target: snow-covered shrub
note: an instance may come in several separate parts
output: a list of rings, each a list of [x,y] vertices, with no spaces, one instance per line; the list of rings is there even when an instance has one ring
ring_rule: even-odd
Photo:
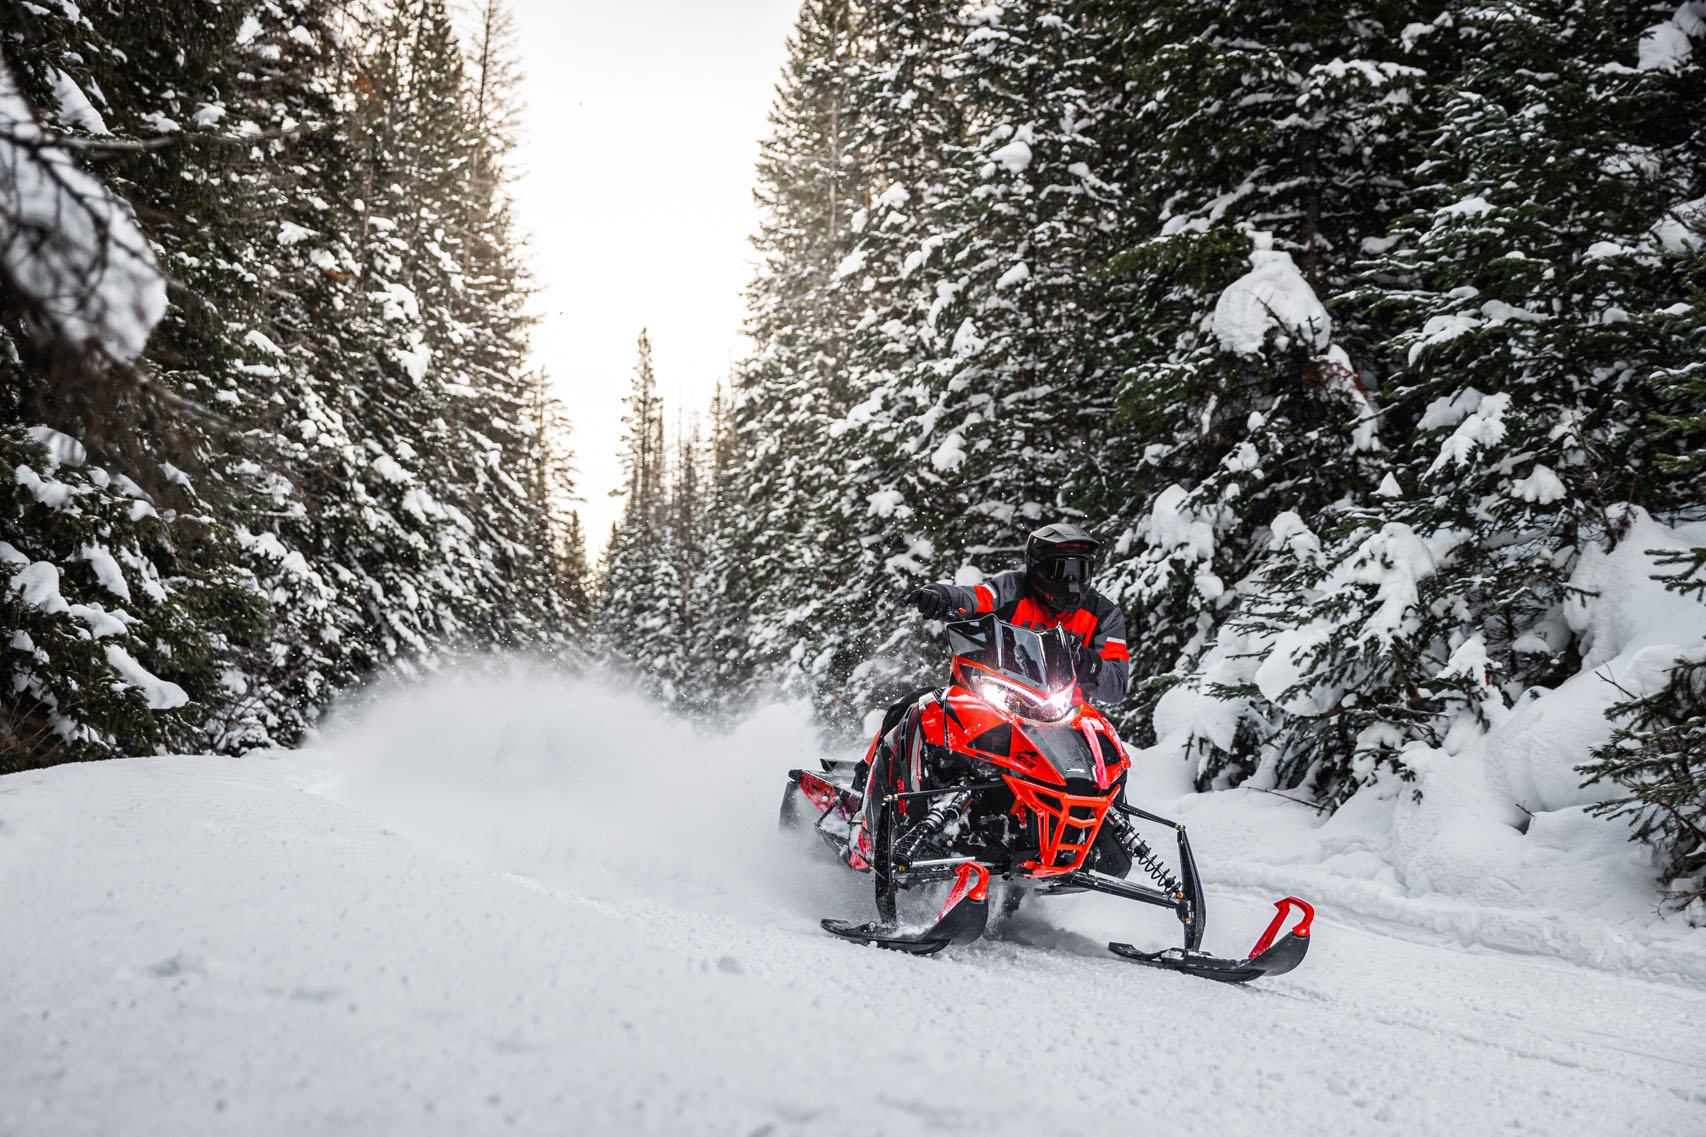
[[[1611,742],[1594,751],[1592,760],[1579,769],[1595,781],[1607,781],[1617,786],[1623,795],[1595,807],[1596,814],[1632,820],[1634,837],[1657,847],[1664,859],[1667,897],[1681,906],[1690,907],[1696,921],[1706,925],[1706,650],[1703,646],[1678,661],[1665,684],[1653,694],[1630,697],[1614,706],[1611,713],[1619,724]]]

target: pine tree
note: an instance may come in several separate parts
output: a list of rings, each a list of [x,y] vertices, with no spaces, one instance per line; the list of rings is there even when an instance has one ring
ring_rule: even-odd
[[[1463,59],[1463,70],[1441,94],[1427,161],[1417,169],[1416,211],[1397,220],[1355,296],[1395,332],[1376,354],[1385,356],[1381,427],[1390,453],[1388,493],[1337,517],[1326,557],[1344,574],[1371,540],[1419,541],[1415,593],[1392,635],[1359,634],[1360,620],[1295,660],[1312,679],[1354,695],[1335,722],[1287,720],[1278,744],[1301,756],[1348,792],[1377,764],[1403,768],[1402,749],[1412,742],[1453,749],[1465,740],[1463,711],[1484,728],[1483,705],[1561,681],[1581,663],[1562,611],[1575,552],[1589,538],[1619,539],[1609,505],[1620,496],[1653,507],[1667,500],[1650,435],[1629,429],[1663,398],[1652,376],[1670,364],[1673,340],[1662,333],[1682,289],[1655,220],[1704,188],[1667,109],[1699,91],[1699,74],[1627,67],[1646,22],[1639,14],[1580,9],[1561,19],[1552,9],[1513,3],[1495,12],[1470,13],[1431,33],[1438,53]],[[1389,608],[1407,566],[1369,566],[1362,608]],[[1306,602],[1295,594],[1278,618],[1295,620]]]
[[[664,410],[657,388],[649,336],[642,330],[637,343],[637,360],[625,406],[622,464],[625,480],[623,513],[609,540],[601,569],[596,644],[599,657],[640,683],[644,690],[671,703],[680,697],[685,638],[681,617],[685,585],[678,575],[664,427]]]
[[[1595,807],[1597,815],[1632,819],[1632,837],[1657,847],[1662,856],[1667,898],[1679,907],[1689,907],[1696,924],[1706,918],[1706,648],[1698,648],[1678,660],[1662,687],[1648,695],[1631,695],[1613,707],[1610,715],[1620,722],[1610,742],[1594,750],[1591,761],[1578,769],[1592,781],[1610,781],[1623,794]]]
[[[1333,301],[1350,284],[1363,242],[1379,240],[1402,199],[1394,176],[1416,153],[1413,92],[1425,75],[1408,54],[1399,29],[1431,14],[1398,4],[1247,6],[1227,13],[1220,5],[1186,2],[1113,18],[1124,28],[1117,54],[1129,63],[1131,118],[1114,121],[1107,135],[1123,194],[1121,280],[1110,296],[1140,314],[1128,327],[1119,417],[1084,500],[1113,521],[1110,586],[1144,634],[1133,638],[1135,689],[1124,722],[1142,740],[1159,695],[1177,682],[1243,684],[1250,676],[1205,666],[1205,656],[1238,604],[1238,586],[1268,554],[1273,521],[1288,510],[1307,520],[1334,501],[1368,495],[1382,479],[1369,348],[1380,332]],[[1225,730],[1200,738],[1205,782],[1229,767],[1248,774],[1267,726],[1238,703]]]
[[[573,496],[564,454],[547,452],[527,350],[526,291],[504,191],[511,110],[501,7],[485,5],[467,62],[439,0],[405,0],[352,13],[321,0],[285,0],[247,10],[172,3],[140,10],[8,9],[0,31],[34,105],[54,108],[135,213],[150,246],[126,263],[162,267],[174,283],[170,304],[148,317],[121,359],[38,335],[42,313],[7,303],[0,449],[31,473],[0,512],[10,578],[34,583],[3,594],[36,647],[8,661],[7,734],[28,740],[28,762],[156,749],[233,749],[297,739],[339,687],[380,664],[426,661],[458,641],[557,647],[574,634],[575,587],[584,588],[584,550],[551,495]],[[49,569],[66,595],[50,600]]]
[[[855,7],[846,0],[809,0],[801,9],[771,116],[772,135],[761,148],[756,195],[764,214],[756,244],[761,264],[748,296],[754,352],[738,377],[733,417],[742,463],[741,531],[732,541],[744,556],[749,647],[740,669],[775,678],[787,686],[805,684],[828,667],[828,659],[807,649],[836,611],[836,553],[857,537],[825,526],[818,504],[832,497],[841,474],[823,461],[830,424],[841,418],[853,401],[849,387],[850,336],[857,308],[836,283],[837,272],[852,250],[851,217],[865,204],[863,176],[851,148],[859,120],[851,82],[859,45]]]
[[[694,629],[686,650],[691,687],[690,707],[716,716],[745,708],[755,677],[746,651],[748,622],[751,618],[749,560],[740,540],[746,525],[740,493],[741,466],[732,408],[726,388],[719,383],[710,406],[708,436],[702,457],[703,489],[699,500],[697,538],[700,550],[693,603]]]
[[[207,172],[227,166],[229,149],[154,148],[140,140],[189,117],[180,92],[202,90],[225,57],[234,27],[223,19],[201,24],[166,54],[160,40],[175,14],[170,5],[133,24],[102,10],[98,24],[75,11],[32,8],[10,13],[3,29],[7,56],[23,62],[18,88],[4,75],[6,180],[26,194],[42,162],[59,166],[48,178],[62,196],[48,231],[35,232],[29,204],[11,194],[0,238],[32,245],[84,280],[60,282],[78,293],[77,328],[67,321],[64,294],[42,307],[21,278],[3,288],[5,397],[0,446],[18,475],[0,510],[0,548],[6,563],[5,614],[22,637],[0,668],[7,692],[0,732],[7,767],[114,753],[196,748],[201,726],[225,696],[223,681],[240,650],[258,635],[262,599],[241,566],[232,526],[216,513],[223,485],[204,468],[220,418],[210,410],[221,388],[199,385],[177,364],[180,350],[223,350],[197,313],[168,307],[157,265],[177,277],[186,262],[180,247],[186,218],[204,202]],[[78,171],[62,144],[42,134],[37,119],[76,136],[83,153],[103,156],[100,182]],[[94,261],[79,262],[80,232],[111,246]],[[55,115],[31,113],[31,105],[58,108]]]

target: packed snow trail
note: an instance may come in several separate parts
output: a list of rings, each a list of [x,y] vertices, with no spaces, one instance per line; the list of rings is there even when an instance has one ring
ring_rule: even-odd
[[[622,694],[536,676],[459,680],[384,699],[321,750],[233,759],[186,757],[71,766],[0,778],[0,904],[9,917],[0,945],[0,1135],[520,1133],[750,1134],[1156,1132],[1299,1134],[1699,1134],[1706,1131],[1706,988],[1686,975],[1663,981],[1546,958],[1445,946],[1425,925],[1400,932],[1323,903],[1310,958],[1297,973],[1236,989],[1125,964],[1104,951],[1109,937],[1159,945],[1177,934],[1170,916],[1095,896],[1037,902],[997,938],[926,960],[847,945],[818,931],[816,916],[867,912],[867,884],[774,832],[783,769],[809,757],[812,738],[799,708],[767,708],[729,735],[708,738]],[[1211,886],[1210,949],[1242,951],[1268,916],[1267,886]],[[1213,834],[1193,828],[1209,870],[1220,851]]]

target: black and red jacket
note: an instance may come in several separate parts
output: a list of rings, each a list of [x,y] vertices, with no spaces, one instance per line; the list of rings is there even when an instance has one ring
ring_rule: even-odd
[[[1127,693],[1130,665],[1124,612],[1119,607],[1092,588],[1084,607],[1064,613],[1054,612],[1031,596],[1022,570],[1013,570],[996,575],[975,586],[946,585],[956,607],[979,613],[993,612],[1001,619],[1020,626],[1045,629],[1061,627],[1091,647],[1103,662],[1093,679],[1080,681],[1088,698],[1104,704],[1118,703]]]

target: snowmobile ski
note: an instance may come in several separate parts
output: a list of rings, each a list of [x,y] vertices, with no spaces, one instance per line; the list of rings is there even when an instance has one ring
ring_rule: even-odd
[[[917,955],[931,955],[954,943],[969,943],[981,937],[987,925],[988,915],[987,896],[989,873],[985,867],[973,861],[968,861],[956,867],[954,884],[933,923],[922,929],[908,931],[897,925],[886,925],[875,921],[860,923],[831,918],[822,919],[821,925],[826,931],[845,939]]]
[[[1297,968],[1308,951],[1310,928],[1314,913],[1310,903],[1294,897],[1287,897],[1274,903],[1278,911],[1246,959],[1229,959],[1181,948],[1144,952],[1126,943],[1109,943],[1109,950],[1138,964],[1181,972],[1221,982],[1239,984],[1263,977],[1283,974]],[[1280,936],[1281,929],[1294,905],[1303,916],[1291,930]]]

